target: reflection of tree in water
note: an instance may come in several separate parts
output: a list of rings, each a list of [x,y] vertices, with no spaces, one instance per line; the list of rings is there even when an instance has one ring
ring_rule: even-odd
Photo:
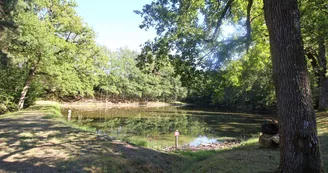
[[[181,116],[169,117],[165,117],[157,116],[149,118],[133,117],[135,118],[118,118],[110,119],[96,125],[103,130],[112,133],[125,133],[137,135],[150,136],[157,136],[161,134],[165,134],[172,133],[178,129],[182,135],[195,136],[204,134],[208,129],[208,128],[204,122],[200,122],[185,115]]]

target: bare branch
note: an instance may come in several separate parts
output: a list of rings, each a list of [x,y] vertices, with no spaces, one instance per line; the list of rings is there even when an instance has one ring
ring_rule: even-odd
[[[69,33],[66,39],[66,42],[68,42],[72,33],[73,32],[69,32]]]
[[[248,37],[245,36],[240,36],[242,37],[239,37],[235,39],[229,39],[223,40],[219,42],[217,42],[217,45],[210,49],[211,50],[200,58],[201,61],[209,55],[213,53],[215,50],[216,52],[216,50],[218,46],[219,48],[220,44],[225,44],[229,43],[227,44],[234,42],[243,42],[244,39]]]
[[[247,14],[246,25],[247,31],[246,38],[247,36],[246,43],[246,51],[248,52],[251,41],[251,9],[253,4],[253,0],[248,0],[247,10]]]
[[[226,15],[226,14],[231,7],[234,0],[229,0],[226,5],[221,14],[219,19],[218,20],[217,25],[213,34],[213,37],[211,39],[212,41],[215,37],[216,39],[216,36],[220,27],[222,24],[222,22],[224,18]]]

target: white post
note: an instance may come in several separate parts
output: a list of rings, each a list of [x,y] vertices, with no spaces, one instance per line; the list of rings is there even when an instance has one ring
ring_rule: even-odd
[[[180,134],[178,130],[176,130],[174,134],[175,136],[175,149],[178,149],[178,137]]]
[[[69,110],[68,111],[68,121],[71,121],[71,112],[73,111]]]

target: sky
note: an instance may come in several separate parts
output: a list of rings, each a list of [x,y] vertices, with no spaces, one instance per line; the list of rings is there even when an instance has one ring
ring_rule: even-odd
[[[97,35],[96,41],[99,44],[107,46],[110,50],[115,50],[122,47],[127,47],[134,50],[140,50],[140,45],[146,41],[150,39],[151,40],[157,35],[154,29],[147,31],[140,29],[139,26],[143,20],[140,16],[134,13],[133,10],[141,10],[144,5],[149,3],[153,0],[76,0],[78,6],[76,10],[79,16],[81,16],[86,23],[93,28]]]

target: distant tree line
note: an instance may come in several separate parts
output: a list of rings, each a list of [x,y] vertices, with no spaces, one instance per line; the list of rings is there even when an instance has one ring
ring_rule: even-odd
[[[34,103],[37,98],[48,98],[66,100],[74,100],[74,98],[91,97],[99,97],[111,100],[152,100],[171,101],[183,98],[186,93],[179,80],[179,76],[175,75],[173,67],[169,65],[155,73],[144,73],[136,67],[137,52],[126,49],[121,49],[112,52],[101,46],[96,44],[94,31],[79,17],[74,9],[77,5],[74,1],[60,0],[6,0],[0,2],[0,113],[21,109]]]
[[[179,75],[175,75],[175,72],[173,66],[169,64],[155,72],[147,73],[136,66],[137,64],[136,59],[138,55],[138,52],[130,50],[126,48],[121,48],[114,52],[106,51],[109,58],[109,60],[100,78],[99,83],[95,88],[96,97],[100,99],[102,98],[111,101],[121,102],[128,101],[162,101],[167,102],[180,100],[186,96],[186,88],[182,87]]]
[[[242,45],[245,44],[245,38],[239,34],[227,35],[224,41],[212,42],[206,41],[206,30],[202,30],[196,26],[185,32],[172,28],[167,30],[166,36],[144,44],[142,51],[138,52],[124,48],[112,51],[96,44],[94,31],[76,14],[75,8],[78,4],[71,1],[59,0],[55,1],[43,0],[9,0],[0,2],[0,61],[0,112],[12,111],[32,104],[39,97],[69,101],[78,100],[82,98],[93,98],[115,102],[134,101],[168,101],[181,100],[198,104],[211,105],[228,110],[274,110],[276,106],[274,84],[272,78],[272,68],[266,27],[262,24],[263,16],[252,19],[252,43],[246,54]],[[301,5],[303,37],[313,93],[313,101],[318,109],[324,110],[328,107],[327,94],[328,84],[326,75],[326,38],[321,36],[327,35],[324,29],[327,23],[322,13],[317,13],[322,6],[319,1],[307,2]],[[316,26],[307,21],[313,18],[318,18]],[[158,28],[173,27],[162,22]],[[253,16],[261,15],[261,11],[253,10]],[[173,17],[163,15],[166,20],[177,20]],[[185,21],[181,20],[181,25],[190,20],[187,16]],[[214,14],[204,11],[210,16]],[[240,27],[237,22],[234,27]],[[238,16],[241,21],[243,16]]]

